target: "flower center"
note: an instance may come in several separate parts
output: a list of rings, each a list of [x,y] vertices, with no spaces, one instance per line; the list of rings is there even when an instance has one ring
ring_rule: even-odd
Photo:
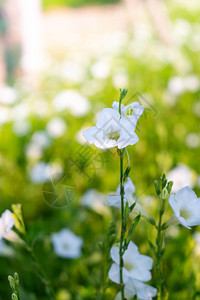
[[[111,132],[106,135],[107,138],[113,140],[117,141],[119,139],[120,135],[119,131],[114,131],[116,132]]]
[[[134,267],[132,264],[124,262],[124,267],[127,268],[125,269],[129,271],[133,269]]]
[[[129,116],[132,115],[133,115],[133,110],[134,112],[133,108],[129,107],[127,110],[125,115]]]
[[[63,249],[67,250],[71,247],[68,246],[70,245],[66,243],[64,244],[63,245]]]
[[[189,214],[188,210],[184,209],[181,209],[180,212],[180,216],[184,218],[184,219],[188,219],[190,216],[190,212]]]

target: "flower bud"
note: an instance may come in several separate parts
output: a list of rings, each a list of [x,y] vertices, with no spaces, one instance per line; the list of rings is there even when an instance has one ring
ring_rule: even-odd
[[[17,272],[14,273],[14,278],[16,285],[19,285],[19,276]]]
[[[12,295],[12,300],[18,300],[18,296],[14,293]]]
[[[161,199],[166,200],[169,198],[169,193],[167,189],[165,187],[161,192],[160,197]]]
[[[14,278],[10,275],[8,277],[9,284],[13,292],[14,290],[15,292],[15,282]]]

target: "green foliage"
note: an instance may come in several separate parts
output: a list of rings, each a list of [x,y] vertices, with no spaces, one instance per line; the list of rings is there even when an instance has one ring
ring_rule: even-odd
[[[44,9],[45,9],[62,6],[68,6],[75,7],[87,5],[102,4],[116,3],[120,1],[121,0],[43,0],[43,5]]]

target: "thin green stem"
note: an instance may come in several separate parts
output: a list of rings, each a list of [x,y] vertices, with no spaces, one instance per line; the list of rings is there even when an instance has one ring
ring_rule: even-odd
[[[28,242],[24,240],[27,251],[30,253],[32,260],[34,263],[37,269],[39,278],[40,278],[43,283],[45,287],[46,292],[50,300],[55,300],[55,293],[50,281],[46,273],[41,265],[38,261],[37,257],[35,255],[34,251],[32,247]]]
[[[125,227],[124,212],[124,194],[123,175],[123,165],[124,149],[123,149],[121,150],[120,151],[120,187],[121,205],[121,228],[120,247],[119,253],[120,259],[120,276],[121,294],[121,299],[123,300],[125,299],[124,292],[123,272],[124,263],[123,258],[123,243],[125,231]]]
[[[162,231],[162,217],[164,213],[163,204],[163,199],[160,199],[160,200],[159,219],[157,229],[157,234],[156,243],[157,247],[156,252],[156,279],[158,292],[157,293],[157,300],[163,300],[163,286],[162,271],[161,269],[162,265],[162,261],[163,251],[162,246],[163,242]]]

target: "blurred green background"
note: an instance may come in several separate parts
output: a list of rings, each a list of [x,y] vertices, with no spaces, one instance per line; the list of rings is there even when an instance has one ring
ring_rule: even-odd
[[[88,189],[95,189],[105,195],[111,191],[115,191],[119,183],[119,160],[115,149],[101,151],[87,144],[81,136],[82,129],[95,124],[99,112],[105,107],[111,107],[113,101],[119,99],[119,88],[128,88],[127,101],[139,101],[145,108],[145,112],[138,122],[137,131],[139,142],[134,146],[128,146],[132,169],[130,175],[135,185],[139,200],[146,210],[156,218],[158,217],[158,200],[154,192],[153,180],[165,172],[175,179],[176,186],[189,185],[200,195],[200,132],[200,78],[200,27],[199,23],[200,7],[198,1],[166,1],[167,14],[170,20],[172,41],[167,45],[158,37],[153,22],[149,21],[138,30],[127,30],[115,36],[109,36],[109,43],[101,50],[97,43],[97,50],[93,54],[77,52],[72,59],[66,52],[65,57],[53,57],[37,78],[37,83],[26,82],[20,71],[16,70],[7,77],[13,76],[13,85],[1,89],[0,123],[0,212],[10,208],[12,203],[22,203],[23,211],[29,241],[34,240],[34,248],[57,292],[57,300],[113,299],[117,291],[117,286],[109,282],[105,297],[100,297],[107,253],[102,254],[99,244],[105,237],[113,217],[118,218],[118,212],[114,210],[111,213],[92,208],[88,208],[81,204],[81,198]],[[197,226],[190,230],[175,225],[166,232],[166,249],[164,257],[165,283],[171,300],[200,299],[200,244]],[[42,283],[38,280],[34,266],[22,246],[7,242],[14,252],[9,255],[0,254],[0,300],[10,299],[11,294],[6,277],[16,271],[20,274],[22,299],[47,299]],[[84,242],[82,257],[73,261],[56,257],[50,240],[50,234],[66,227],[83,238]],[[67,205],[68,197],[63,197],[57,208],[44,195],[44,189],[49,188],[49,177],[60,174],[65,185],[72,188],[76,195],[71,204]],[[139,247],[141,253],[152,256],[147,239],[155,240],[155,233],[152,227],[142,220],[137,229],[133,240]],[[94,3],[94,1],[63,1],[42,1],[45,9],[61,5],[77,6]],[[172,210],[168,208],[166,219],[171,216]],[[155,270],[153,270],[153,278],[151,284],[155,285]],[[100,0],[94,4],[104,4],[109,2]],[[116,221],[116,232],[120,226]],[[55,186],[60,182],[55,180]],[[109,1],[115,3],[119,1]]]

